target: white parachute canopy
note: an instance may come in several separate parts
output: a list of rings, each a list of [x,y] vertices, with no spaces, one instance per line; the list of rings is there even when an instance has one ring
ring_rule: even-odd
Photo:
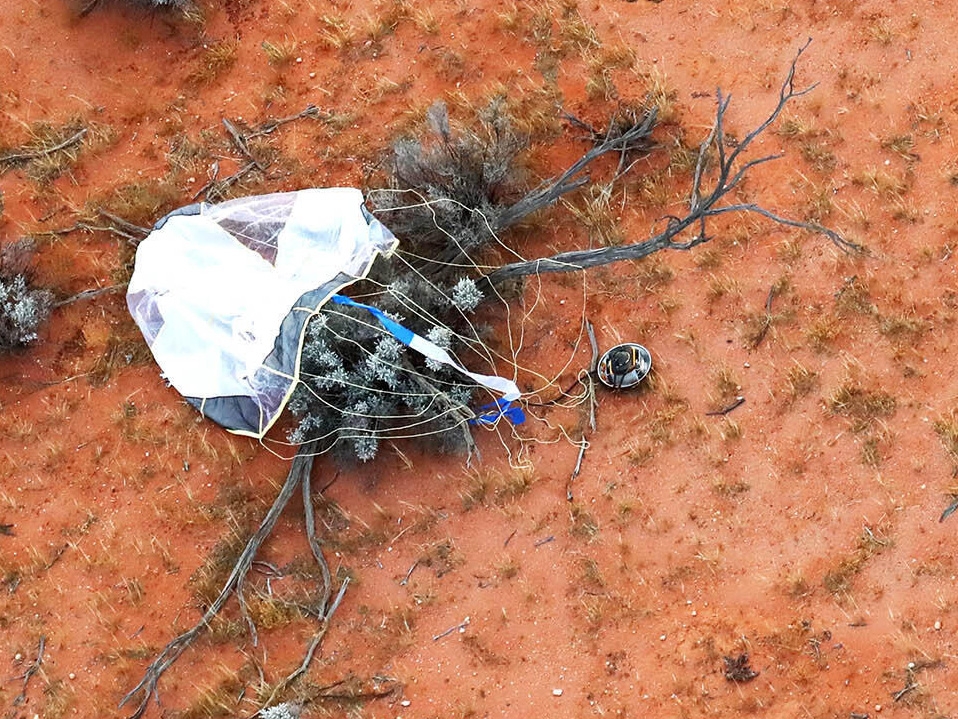
[[[305,327],[321,306],[346,286],[366,276],[377,255],[389,256],[399,244],[393,234],[365,209],[361,192],[352,188],[328,188],[241,198],[216,205],[202,203],[177,210],[164,218],[138,247],[133,275],[128,288],[127,303],[167,381],[205,415],[235,433],[262,437],[277,419],[296,386]],[[445,353],[441,360],[513,401],[520,394],[513,381],[469,373]],[[386,330],[419,352],[430,353],[435,345],[401,327],[384,325]],[[381,323],[384,319],[372,308],[367,308]]]

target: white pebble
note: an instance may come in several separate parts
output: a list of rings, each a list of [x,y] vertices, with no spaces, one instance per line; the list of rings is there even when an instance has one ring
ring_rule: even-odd
[[[400,703],[402,707],[408,707],[411,705],[411,701],[407,699],[404,700],[400,702]]]
[[[562,696],[563,692],[564,691],[560,688],[556,688],[552,690],[552,692],[553,696],[557,697]]]
[[[76,674],[72,672],[71,671],[68,675],[68,677],[70,680],[74,680],[76,678]]]

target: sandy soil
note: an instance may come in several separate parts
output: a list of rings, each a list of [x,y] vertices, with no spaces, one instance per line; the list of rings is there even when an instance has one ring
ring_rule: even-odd
[[[585,417],[577,410],[539,409],[517,438],[480,435],[481,462],[425,455],[412,445],[389,446],[374,463],[346,469],[320,458],[313,481],[327,488],[320,518],[334,571],[354,579],[307,675],[280,699],[309,696],[303,716],[428,717],[541,716],[955,716],[957,611],[954,518],[938,521],[956,487],[956,313],[954,205],[958,174],[954,136],[958,21],[941,2],[606,2],[401,4],[312,0],[204,2],[202,22],[106,3],[82,20],[66,3],[9,0],[0,6],[0,145],[19,148],[49,126],[90,128],[75,158],[59,167],[19,167],[0,175],[5,202],[0,238],[39,237],[38,280],[63,296],[124,281],[132,255],[129,243],[103,230],[48,231],[105,223],[90,208],[104,207],[141,226],[193,198],[217,160],[221,178],[243,165],[220,120],[255,124],[318,106],[324,119],[291,122],[262,142],[270,167],[232,190],[237,194],[321,185],[369,186],[393,137],[416,126],[431,101],[444,98],[459,118],[502,89],[531,127],[559,126],[552,101],[597,124],[617,100],[636,100],[657,87],[674,115],[667,134],[694,146],[709,130],[718,86],[733,97],[727,128],[741,138],[772,110],[789,63],[809,36],[796,80],[818,87],[792,104],[755,150],[785,157],[754,169],[743,197],[789,217],[817,219],[867,247],[867,255],[850,257],[819,236],[739,215],[712,226],[713,241],[696,249],[528,287],[527,306],[540,294],[519,363],[548,375],[572,358],[563,383],[588,361],[588,351],[572,352],[584,313],[596,324],[600,345],[639,340],[654,354],[655,375],[639,392],[602,392],[580,475],[569,485]],[[0,524],[12,526],[0,538],[0,705],[3,717],[111,716],[159,649],[197,619],[238,543],[270,505],[289,464],[266,448],[203,421],[163,384],[117,292],[57,309],[35,347],[0,358]],[[317,625],[275,602],[260,600],[250,607],[261,629],[255,647],[235,606],[163,676],[152,717],[250,716],[299,661]],[[616,199],[622,236],[641,240],[658,217],[681,212],[689,177],[678,173],[649,185],[630,179]],[[278,595],[293,596],[308,551],[295,501],[262,556],[291,573],[269,581]],[[588,232],[559,210],[516,240],[526,257],[588,244]],[[570,130],[535,147],[531,172],[547,177],[582,149]],[[757,677],[729,680],[744,655]],[[738,395],[747,401],[725,416],[708,415]]]

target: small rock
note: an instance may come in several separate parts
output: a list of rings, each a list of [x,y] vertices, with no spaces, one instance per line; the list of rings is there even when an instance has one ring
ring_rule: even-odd
[[[562,696],[563,692],[564,691],[560,688],[556,688],[552,690],[552,692],[553,696],[557,697]]]

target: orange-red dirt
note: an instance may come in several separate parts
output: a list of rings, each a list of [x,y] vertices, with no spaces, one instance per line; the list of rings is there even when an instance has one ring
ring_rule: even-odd
[[[751,155],[783,153],[783,159],[754,168],[741,196],[788,217],[818,220],[868,249],[849,256],[820,236],[739,214],[712,225],[713,240],[695,250],[526,285],[524,336],[518,363],[542,373],[567,383],[590,358],[579,332],[583,313],[595,324],[600,346],[638,340],[653,352],[655,376],[638,392],[601,392],[580,475],[569,485],[586,419],[580,410],[534,409],[518,438],[479,432],[481,458],[437,457],[399,443],[365,466],[343,468],[317,459],[312,482],[326,489],[320,527],[333,570],[354,579],[307,674],[279,700],[311,695],[303,716],[427,717],[938,717],[958,715],[956,517],[938,521],[955,491],[957,419],[956,156],[958,16],[943,2],[658,2],[434,3],[202,0],[202,22],[106,2],[84,18],[62,1],[8,0],[0,5],[0,146],[23,146],[34,123],[78,120],[92,128],[76,159],[57,180],[35,181],[21,167],[0,174],[5,203],[0,241],[39,236],[37,280],[61,296],[125,281],[130,246],[105,230],[42,233],[103,220],[89,209],[103,206],[143,226],[196,195],[216,160],[222,178],[244,164],[223,130],[221,118],[256,124],[318,106],[330,119],[292,121],[269,138],[270,168],[234,190],[236,194],[375,182],[393,137],[418,127],[429,103],[444,98],[460,121],[503,89],[515,108],[560,99],[566,109],[599,125],[616,98],[636,101],[657,84],[691,147],[708,135],[718,86],[733,96],[726,128],[739,139],[769,115],[796,49],[814,38],[798,65],[797,86],[818,85],[792,103]],[[231,436],[187,407],[149,359],[118,291],[56,309],[35,346],[0,357],[0,524],[13,526],[0,537],[0,717],[120,716],[116,705],[167,641],[199,618],[204,565],[266,513],[289,464],[251,440]],[[254,647],[235,604],[166,674],[148,717],[251,716],[275,684],[297,667],[316,624],[261,602],[259,644]],[[641,240],[664,215],[682,213],[690,177],[679,173],[652,187],[628,180],[612,203],[624,240]],[[562,207],[514,239],[526,257],[587,245],[589,233]],[[309,566],[298,500],[294,500],[261,557],[277,566]],[[548,177],[583,150],[575,130],[533,147],[532,177]],[[351,700],[318,698],[316,689],[350,678],[349,691],[396,688],[387,696]],[[757,677],[741,684],[727,680],[725,659],[746,654]],[[740,394],[747,401],[725,416],[707,415]],[[297,582],[290,576],[270,580],[277,595]],[[25,679],[43,637],[42,665]]]

